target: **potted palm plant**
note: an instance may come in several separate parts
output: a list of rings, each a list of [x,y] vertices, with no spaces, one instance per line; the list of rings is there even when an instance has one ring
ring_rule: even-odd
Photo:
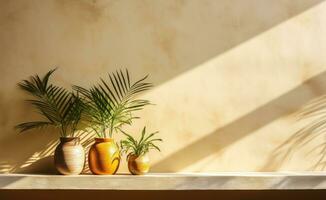
[[[49,83],[49,80],[55,69],[48,72],[41,78],[37,75],[31,77],[30,80],[24,80],[17,85],[33,97],[33,99],[26,100],[43,116],[43,120],[21,123],[15,127],[21,131],[19,132],[24,132],[28,130],[47,127],[54,127],[60,134],[60,144],[55,148],[54,159],[55,166],[59,173],[67,175],[74,174],[80,174],[84,168],[85,155],[83,147],[81,146],[79,138],[74,135],[81,117],[83,106],[82,100],[78,95],[68,91],[65,89]]]
[[[146,135],[146,127],[144,127],[141,133],[141,136],[139,140],[137,140],[131,136],[131,135],[124,132],[123,132],[126,136],[126,140],[121,140],[120,143],[121,151],[127,154],[128,168],[131,174],[137,175],[141,175],[146,173],[149,171],[150,167],[150,160],[147,153],[152,149],[154,149],[160,151],[160,148],[156,145],[153,143],[163,140],[159,138],[154,138],[154,136],[159,132],[155,132],[148,134],[150,135]]]
[[[101,79],[100,83],[88,89],[78,86],[74,86],[74,89],[84,96],[86,106],[85,111],[86,124],[88,122],[89,128],[96,133],[95,143],[90,147],[88,158],[89,168],[93,174],[115,174],[118,169],[120,162],[120,151],[118,146],[113,139],[113,134],[121,131],[121,127],[126,124],[130,125],[133,119],[137,118],[132,114],[136,111],[143,109],[147,105],[151,103],[147,100],[139,99],[135,98],[138,94],[151,88],[152,84],[145,81],[147,76],[144,77],[134,82],[131,81],[128,69],[124,72],[120,70],[114,73],[108,74],[108,80]]]

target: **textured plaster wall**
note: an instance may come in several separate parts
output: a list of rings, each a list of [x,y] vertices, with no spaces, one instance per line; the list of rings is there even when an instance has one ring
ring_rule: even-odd
[[[322,112],[326,104],[323,96],[326,91],[326,3],[321,0],[209,0],[157,0],[153,1],[75,0],[0,0],[0,7],[0,134],[0,172],[48,172],[53,170],[51,156],[59,135],[50,130],[34,131],[19,135],[12,127],[17,123],[37,118],[32,109],[23,102],[27,95],[17,89],[16,83],[35,73],[43,74],[55,66],[60,67],[55,75],[54,82],[67,87],[73,84],[88,86],[96,82],[99,76],[106,77],[106,73],[121,68],[128,68],[135,79],[150,73],[150,80],[157,86],[145,95],[157,105],[149,107],[139,114],[142,118],[126,129],[136,135],[145,124],[152,131],[159,130],[164,141],[161,152],[152,152],[153,171],[267,171],[290,170],[324,170],[326,160],[323,156],[325,152],[324,116]],[[85,147],[89,137],[83,135]],[[124,163],[119,172],[127,171]]]

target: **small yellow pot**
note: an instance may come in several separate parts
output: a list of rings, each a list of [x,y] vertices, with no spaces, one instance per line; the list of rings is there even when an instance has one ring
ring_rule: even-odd
[[[127,158],[128,160],[128,168],[131,174],[136,175],[140,175],[145,174],[149,171],[150,167],[150,160],[147,154],[139,156],[133,155],[134,154],[129,154]]]
[[[120,161],[120,154],[118,146],[116,144],[113,139],[109,138],[95,138],[95,142],[91,147],[89,151],[88,161],[89,163],[89,167],[91,171],[93,174],[102,175],[108,175],[115,174],[117,171],[119,167]]]

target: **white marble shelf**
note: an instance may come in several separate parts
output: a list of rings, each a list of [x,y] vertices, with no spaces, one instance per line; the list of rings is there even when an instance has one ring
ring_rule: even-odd
[[[291,190],[314,189],[326,189],[326,172],[241,172],[237,173],[233,172],[228,172],[224,173],[153,173],[143,176],[121,175],[107,175],[103,176],[93,175],[64,176],[60,175],[42,175],[20,174],[0,174],[0,189],[45,189],[50,190],[54,189],[85,190]]]

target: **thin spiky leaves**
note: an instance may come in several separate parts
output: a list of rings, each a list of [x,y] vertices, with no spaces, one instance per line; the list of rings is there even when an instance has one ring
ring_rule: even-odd
[[[46,73],[46,74],[42,79],[37,75],[32,76],[31,75],[30,80],[23,80],[22,82],[18,83],[18,86],[23,90],[34,96],[38,97],[42,97],[46,92],[46,91],[48,88],[48,81],[50,77],[56,69],[53,69]]]
[[[108,74],[108,78],[105,80],[100,78],[100,83],[88,89],[77,86],[72,87],[79,92],[85,97],[87,109],[85,109],[85,113],[88,117],[91,128],[97,133],[99,137],[107,137],[106,132],[109,131],[109,137],[112,137],[113,132],[119,131],[121,126],[125,124],[131,124],[133,119],[138,118],[132,115],[134,111],[140,110],[151,103],[147,100],[139,99],[134,98],[140,93],[150,89],[153,85],[150,83],[145,82],[147,76],[144,77],[133,83],[130,78],[128,70],[124,71],[120,70],[114,73]]]
[[[139,140],[137,140],[130,135],[125,132],[123,132],[126,137],[126,139],[120,141],[120,146],[122,150],[123,153],[127,153],[139,156],[143,155],[147,153],[152,149],[154,149],[160,151],[160,149],[155,143],[159,141],[162,141],[162,139],[153,137],[159,132],[154,132],[147,135],[146,134],[146,127],[144,127],[141,133],[141,136]]]
[[[49,71],[42,79],[37,75],[31,77],[30,80],[24,80],[17,85],[23,90],[35,98],[27,100],[40,114],[44,116],[45,120],[30,122],[22,123],[16,126],[21,132],[26,131],[30,129],[41,128],[51,126],[58,128],[60,130],[61,136],[66,137],[69,130],[73,134],[81,117],[82,109],[81,103],[83,103],[78,94],[74,94],[61,87],[56,86],[52,84],[49,84],[49,80],[55,69]]]

